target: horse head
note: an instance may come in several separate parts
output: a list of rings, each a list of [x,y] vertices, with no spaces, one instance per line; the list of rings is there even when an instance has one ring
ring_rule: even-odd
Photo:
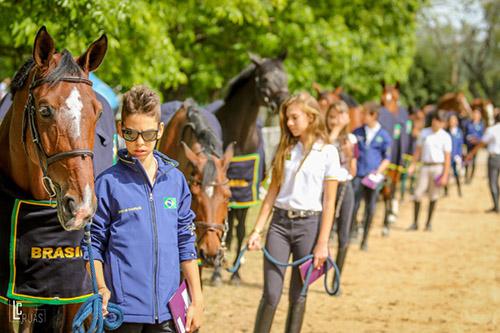
[[[399,108],[400,85],[398,80],[395,85],[390,85],[386,84],[385,80],[381,81],[382,90],[381,101],[381,105],[391,112],[394,113],[398,112]]]
[[[273,111],[277,111],[282,102],[289,96],[287,76],[283,66],[283,62],[287,56],[285,51],[281,55],[274,59],[262,58],[254,54],[250,54],[250,58],[255,67],[255,81],[259,94],[259,98],[262,104],[270,107]]]
[[[198,241],[198,250],[201,258],[206,264],[213,265],[215,261],[220,259],[224,253],[226,232],[228,232],[227,219],[228,205],[231,194],[229,186],[229,182],[226,175],[229,164],[233,155],[233,143],[228,146],[222,157],[219,157],[209,152],[205,151],[200,143],[195,143],[191,148],[183,142],[183,147],[185,155],[192,165],[189,181],[190,188],[192,195],[192,208],[196,215],[197,219],[195,222]]]
[[[24,70],[17,73],[13,83],[14,104],[9,139],[11,146],[15,142],[21,141],[19,146],[11,147],[10,160],[8,170],[14,181],[37,200],[56,199],[58,218],[63,228],[67,230],[81,229],[92,217],[96,208],[96,200],[94,192],[94,177],[92,161],[95,129],[102,108],[93,91],[87,75],[101,64],[107,49],[107,39],[104,34],[96,41],[79,57],[73,58],[67,50],[56,52],[55,43],[44,26],[38,32],[35,39],[32,59],[23,66]]]

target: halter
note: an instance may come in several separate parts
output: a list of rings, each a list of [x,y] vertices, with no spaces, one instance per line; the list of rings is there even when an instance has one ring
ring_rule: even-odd
[[[22,131],[22,142],[27,155],[28,154],[26,138],[28,124],[39,162],[39,167],[41,168],[43,176],[42,181],[43,186],[51,199],[57,196],[55,184],[48,175],[48,167],[52,164],[63,159],[79,156],[83,159],[88,156],[93,158],[93,151],[86,149],[78,149],[57,153],[49,156],[46,152],[42,144],[36,121],[34,99],[33,92],[34,88],[46,83],[50,83],[45,79],[35,80],[35,74],[33,80],[30,86],[28,98],[24,109]],[[60,81],[75,83],[83,83],[92,86],[92,81],[84,78],[72,77],[64,77],[57,80]]]
[[[275,103],[272,98],[271,89],[267,86],[266,86],[261,83],[261,79],[259,74],[256,70],[255,81],[257,89],[264,101],[266,107],[273,109],[274,109],[280,105],[276,105],[276,101]],[[279,91],[278,93],[282,92],[286,92],[284,91]]]

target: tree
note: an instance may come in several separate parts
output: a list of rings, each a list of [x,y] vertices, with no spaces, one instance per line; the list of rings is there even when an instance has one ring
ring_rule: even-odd
[[[109,40],[109,51],[98,75],[113,86],[127,89],[136,83],[145,83],[160,91],[165,99],[193,97],[199,101],[206,102],[222,95],[221,90],[229,80],[249,63],[248,52],[255,52],[267,57],[275,56],[286,49],[289,55],[285,63],[290,80],[290,90],[311,90],[312,81],[316,81],[327,87],[341,85],[360,100],[377,97],[380,93],[379,79],[405,81],[412,62],[415,46],[415,19],[422,0],[397,1],[389,0],[320,0],[312,2],[303,0],[187,0],[183,1],[109,0],[61,0],[15,1],[0,0],[0,16],[2,23],[0,37],[0,76],[11,76],[24,59],[30,55],[34,34],[44,23],[59,45],[64,45],[76,55],[102,33],[107,32]]]

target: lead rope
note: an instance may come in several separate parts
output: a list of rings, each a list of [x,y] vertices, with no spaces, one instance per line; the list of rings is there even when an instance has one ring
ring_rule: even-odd
[[[326,262],[323,264],[328,266],[325,267],[324,282],[324,286],[325,290],[328,295],[332,296],[336,295],[339,289],[340,285],[340,272],[337,265],[329,255]],[[284,267],[295,267],[300,265],[311,259],[315,257],[311,254],[307,255],[304,257],[290,263],[286,263],[278,261],[273,257],[271,255],[265,247],[263,247],[262,250],[266,259],[272,263],[277,266]],[[308,268],[301,291],[300,295],[305,297],[307,294],[309,283],[310,278],[314,268],[312,264]],[[241,264],[241,259],[246,251],[249,249],[245,245],[238,255],[235,265],[227,270],[228,272],[232,273],[236,272],[239,268]],[[335,271],[335,274],[333,282],[333,289],[328,288],[328,276],[329,266],[333,267]]]
[[[91,239],[90,230],[91,222],[85,226],[84,241],[88,251],[93,293],[79,309],[72,323],[72,329],[73,333],[101,333],[105,330],[114,330],[121,326],[123,319],[123,313],[120,307],[113,303],[109,302],[107,308],[109,314],[104,318],[102,311],[102,296],[98,292],[94,263],[94,259],[91,244]],[[89,329],[85,332],[84,322],[90,315],[92,318]]]

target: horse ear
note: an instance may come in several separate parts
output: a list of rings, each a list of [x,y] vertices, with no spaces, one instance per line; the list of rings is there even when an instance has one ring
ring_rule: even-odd
[[[284,50],[279,54],[278,59],[283,62],[286,59],[288,51],[286,49]]]
[[[260,66],[263,62],[262,58],[259,56],[253,53],[249,53],[249,57],[252,62],[257,66]]]
[[[85,53],[80,56],[77,60],[78,65],[86,72],[91,72],[98,68],[102,61],[107,51],[108,41],[107,37],[104,33],[99,39],[93,42],[85,52]]]
[[[234,148],[235,142],[231,142],[226,149],[223,156],[223,167],[226,172],[229,166],[230,162],[234,155]]]
[[[338,87],[334,89],[334,93],[338,95],[342,93],[343,92],[343,88],[342,86],[338,86]]]
[[[382,79],[380,82],[380,85],[383,87],[381,88],[385,88],[386,84],[385,79]]]
[[[320,85],[318,84],[320,83],[314,82],[313,81],[312,87],[316,92],[319,98],[320,93],[321,95],[322,90]]]
[[[33,54],[33,58],[38,67],[44,68],[48,66],[50,60],[55,52],[55,45],[54,41],[50,35],[47,31],[45,26],[42,26],[37,33],[34,44]]]
[[[397,81],[396,82],[395,88],[399,91],[400,89],[400,84],[399,80]]]
[[[200,162],[201,162],[199,158],[190,148],[184,141],[181,141],[181,145],[183,146],[184,151],[187,158],[191,163],[197,167],[199,166]]]

